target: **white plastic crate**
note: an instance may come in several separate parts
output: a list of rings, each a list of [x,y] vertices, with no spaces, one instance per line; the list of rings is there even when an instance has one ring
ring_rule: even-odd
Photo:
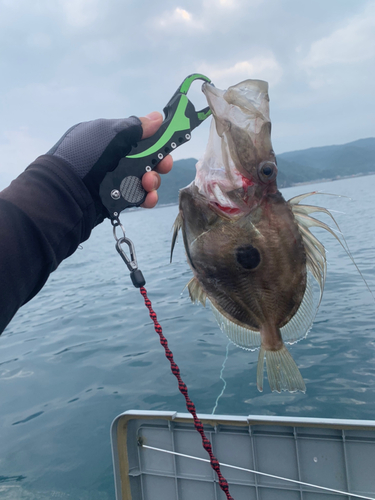
[[[244,417],[199,415],[214,452],[219,462],[247,469],[375,499],[375,421],[293,418],[252,416]],[[220,490],[216,474],[208,463],[147,448],[152,447],[204,459],[210,458],[202,446],[201,437],[195,429],[190,414],[172,412],[128,411],[118,416],[112,424],[112,446],[117,500],[225,500],[225,494]],[[222,473],[229,483],[230,492],[234,500],[348,500],[353,497],[246,471],[226,467],[221,465]]]

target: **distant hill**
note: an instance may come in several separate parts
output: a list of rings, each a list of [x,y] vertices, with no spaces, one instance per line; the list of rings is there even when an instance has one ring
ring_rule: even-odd
[[[330,168],[346,157],[346,161],[357,163],[358,161],[356,154],[362,154],[364,159],[370,159],[372,156],[372,162],[375,154],[375,138],[368,138],[366,139],[362,139],[341,145],[337,145],[311,148],[303,150],[289,152],[283,153],[277,156],[277,159],[281,158],[284,160],[292,162],[299,163],[311,168],[322,169]]]
[[[286,187],[301,183],[306,183],[326,179],[334,179],[347,176],[358,175],[366,175],[370,173],[375,173],[375,138],[366,138],[345,144],[311,148],[303,150],[288,152],[277,155],[277,160],[279,172],[278,177],[278,187]],[[175,161],[172,173],[162,177],[162,184],[159,190],[160,204],[178,203],[178,191],[187,185],[194,179],[196,159],[192,158]]]
[[[324,179],[333,179],[346,176],[357,175],[365,175],[371,173],[375,173],[375,138],[367,138],[341,145],[337,145],[321,147],[311,148],[303,150],[284,153],[277,156],[277,159],[280,173],[284,174],[285,178],[281,178],[279,184],[281,188],[302,182],[307,182]]]
[[[158,191],[159,199],[160,204],[178,203],[178,193],[180,189],[188,185],[194,180],[196,172],[195,166],[198,160],[192,158],[175,161],[172,170],[169,174],[161,176],[162,181],[161,186]]]

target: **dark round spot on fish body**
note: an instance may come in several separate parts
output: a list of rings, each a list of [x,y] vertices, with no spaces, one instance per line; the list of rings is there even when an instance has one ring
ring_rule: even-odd
[[[256,248],[251,245],[240,247],[236,249],[236,258],[239,264],[245,269],[252,270],[258,267],[259,263],[260,265],[261,258],[260,254],[257,248]]]

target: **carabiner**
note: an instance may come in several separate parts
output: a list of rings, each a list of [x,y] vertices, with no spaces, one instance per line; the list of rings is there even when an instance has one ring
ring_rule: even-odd
[[[129,238],[123,237],[119,239],[117,239],[115,247],[118,252],[130,271],[136,270],[138,267],[136,258],[134,244]],[[121,246],[122,244],[126,244],[129,248],[130,258],[128,256]]]

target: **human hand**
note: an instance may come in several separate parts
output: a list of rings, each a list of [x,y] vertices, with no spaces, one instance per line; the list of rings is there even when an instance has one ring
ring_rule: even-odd
[[[117,166],[121,158],[127,156],[132,148],[142,139],[152,136],[159,128],[163,120],[162,115],[156,111],[144,117],[138,118],[133,116],[126,119],[116,119],[112,120],[102,119],[80,123],[70,128],[57,143],[47,154],[55,156],[64,160],[82,180],[88,189],[93,199],[97,214],[96,225],[109,215],[99,196],[99,188],[107,172],[113,171]],[[160,187],[161,180],[159,175],[171,171],[173,160],[169,154],[160,162],[155,170],[144,174],[141,184],[148,193],[142,207],[151,208],[156,205],[158,198],[156,190]]]
[[[158,199],[157,190],[160,186],[161,182],[160,174],[165,174],[169,172],[174,164],[171,155],[167,155],[157,166],[155,170],[144,174],[142,180],[142,186],[148,193],[144,202],[141,206],[145,208],[153,208],[157,203]],[[163,120],[162,115],[158,112],[153,112],[145,117],[139,118],[142,124],[143,134],[141,139],[145,139],[155,134],[161,125]]]

